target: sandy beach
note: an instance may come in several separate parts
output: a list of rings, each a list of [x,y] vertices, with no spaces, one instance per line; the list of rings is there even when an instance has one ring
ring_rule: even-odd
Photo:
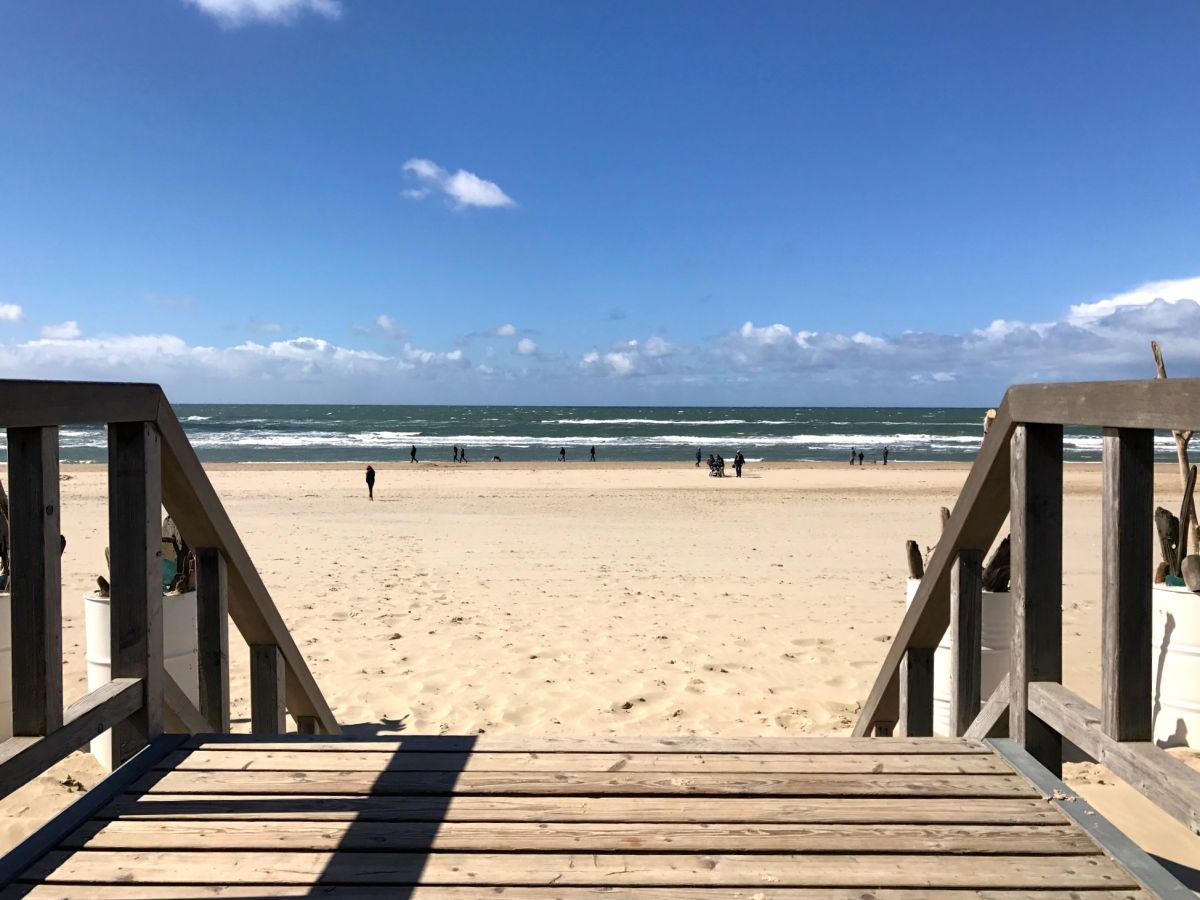
[[[212,479],[340,722],[350,733],[457,733],[591,735],[834,735],[848,733],[904,610],[906,538],[932,546],[939,532],[938,507],[953,505],[967,465],[774,464],[750,466],[744,478],[713,479],[689,464],[573,464],[377,465],[376,501],[368,503],[361,465],[232,465],[211,467]],[[1100,470],[1089,464],[1066,467],[1064,627],[1066,685],[1096,703],[1099,683]],[[63,466],[65,680],[68,702],[86,691],[82,599],[104,568],[106,481],[103,466]],[[1168,860],[1200,867],[1200,840],[1093,765],[1069,766],[1068,780],[1148,849]],[[90,756],[77,754],[1,803],[0,839],[7,849],[72,799],[72,780],[91,786],[102,774]],[[233,640],[234,728],[248,730],[246,645]],[[1176,507],[1179,491],[1175,469],[1159,467],[1157,502]]]

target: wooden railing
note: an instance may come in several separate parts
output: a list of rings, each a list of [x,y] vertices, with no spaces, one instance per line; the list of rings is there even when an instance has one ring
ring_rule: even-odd
[[[1152,632],[1153,430],[1200,429],[1200,379],[1167,380],[1014,386],[1008,390],[857,722],[854,735],[933,734],[933,653],[949,625],[953,636],[949,718],[955,734],[983,738],[1004,729],[1052,774],[1060,775],[1064,737],[1200,834],[1200,774],[1152,743]],[[1063,429],[1067,424],[1103,429],[1102,626],[1102,706],[1099,710],[1062,686],[1062,575]],[[1009,515],[1011,534],[1011,594],[1013,627],[1009,676],[989,698],[980,698],[981,560]]]
[[[262,734],[286,731],[285,710],[303,732],[339,733],[335,720],[162,390],[155,385],[0,380],[0,426],[7,429],[10,517],[13,737],[0,744],[0,796],[7,794],[104,731],[112,729],[114,765],[125,762],[164,731],[228,732],[230,728],[228,621],[230,617],[250,647],[251,729]],[[64,709],[62,677],[62,594],[60,565],[59,426],[107,425],[112,681]],[[196,556],[200,701],[197,709],[163,667],[161,510],[165,507]]]

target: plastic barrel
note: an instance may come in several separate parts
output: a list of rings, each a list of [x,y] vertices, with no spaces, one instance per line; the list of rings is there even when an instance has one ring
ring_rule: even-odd
[[[1153,591],[1153,618],[1152,645],[1154,740],[1163,747],[1200,747],[1200,595],[1183,587],[1155,585]]]
[[[196,592],[163,595],[163,644],[164,666],[194,705],[199,703],[198,655]],[[110,599],[89,594],[84,597],[88,690],[94,690],[111,680],[110,618]],[[91,752],[106,768],[112,769],[111,732],[105,732],[90,742]]]
[[[984,591],[982,597],[981,649],[981,702],[985,702],[1008,673],[1011,647],[1011,596],[1008,592],[998,593]],[[948,736],[950,732],[950,683],[952,640],[948,628],[934,655],[934,735]],[[907,584],[906,606],[911,604],[921,580],[909,578]]]

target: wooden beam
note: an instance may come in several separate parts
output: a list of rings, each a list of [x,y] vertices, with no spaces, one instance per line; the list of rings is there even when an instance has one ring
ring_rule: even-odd
[[[0,743],[0,797],[10,794],[91,740],[135,713],[141,707],[143,687],[139,679],[122,678],[108,682],[59,712],[64,724],[44,736],[17,736]]]
[[[134,715],[112,729],[113,766],[121,765],[162,732],[162,677],[163,671],[160,445],[157,431],[152,422],[117,423],[109,426],[109,517],[111,589],[110,610],[112,678],[141,678],[145,701]]]
[[[950,733],[955,736],[963,735],[979,713],[981,700],[982,571],[983,552],[977,549],[961,549],[951,573],[951,619],[950,630],[952,642],[950,675],[949,722]]]
[[[1105,429],[1103,435],[1102,670],[1102,701],[1104,730],[1118,741],[1149,741],[1152,736],[1152,576],[1151,563],[1153,520],[1153,431],[1138,429]]]
[[[251,690],[251,731],[256,734],[286,734],[284,663],[279,647],[268,645],[251,645],[251,666],[250,670]]]
[[[312,734],[314,735],[318,733],[318,724],[315,717],[307,716],[296,716],[297,732],[301,734]]]
[[[933,735],[933,665],[934,649],[909,648],[901,665],[900,688],[900,719],[901,735],[908,737],[927,737]]]
[[[1171,430],[1200,430],[1200,378],[1184,379],[1084,382],[1011,386],[1006,394],[1013,420],[1018,422],[1083,426]]]
[[[964,732],[963,737],[969,740],[982,740],[986,738],[1006,737],[1008,732],[1009,675],[1006,675],[999,683],[974,720]]]
[[[1200,773],[1151,742],[1118,741],[1104,732],[1101,711],[1058,683],[1036,682],[1030,685],[1030,708],[1033,713],[1094,759],[1184,824],[1195,834],[1200,834]]]
[[[210,726],[204,730],[224,733],[230,731],[229,658],[228,641],[228,577],[225,559],[219,549],[207,547],[196,549],[198,652],[199,674],[199,710]]]
[[[1061,736],[1028,710],[1028,684],[1032,681],[1062,681],[1062,447],[1063,427],[1055,424],[1019,424],[1012,437],[1011,520],[1013,628],[1009,690],[1010,735],[1056,777],[1061,776]]]
[[[169,404],[164,399],[157,420],[163,443],[163,495],[166,507],[190,546],[219,548],[225,557],[228,569],[228,605],[230,616],[248,645],[273,644],[279,647],[286,664],[287,706],[294,716],[308,715],[316,717],[324,734],[339,734],[340,728],[209,479]]]
[[[1123,833],[1112,825],[1082,798],[1058,778],[1044,768],[1015,740],[997,739],[986,742],[1035,787],[1045,800],[1085,832],[1112,859],[1154,897],[1175,900],[1190,900],[1194,895],[1148,854]]]
[[[162,395],[159,385],[148,384],[57,381],[0,380],[0,427],[35,427],[149,421],[155,418]]]
[[[208,733],[211,726],[169,672],[163,671],[163,687],[165,731],[192,735]]]
[[[899,670],[902,657],[909,646],[935,649],[950,622],[950,569],[961,548],[991,547],[1008,513],[1010,445],[1013,423],[1006,399],[998,408],[996,418],[989,430],[954,507],[950,521],[938,542],[921,583],[898,629],[852,733],[859,738],[870,734],[876,720],[896,721],[899,710]]]
[[[58,427],[35,428],[8,428],[7,435],[9,481],[12,491],[10,507],[11,558],[12,696],[12,734],[33,736],[49,734],[63,724],[61,569],[58,437]]]

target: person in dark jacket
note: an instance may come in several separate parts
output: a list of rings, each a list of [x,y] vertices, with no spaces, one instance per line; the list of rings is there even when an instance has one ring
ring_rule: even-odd
[[[376,476],[375,471],[371,465],[366,465],[366,471],[365,478],[368,489],[369,499],[373,501],[373,489]]]
[[[734,460],[734,466],[736,477],[740,478],[742,475],[742,469],[745,462],[745,458],[740,450],[736,454]]]

